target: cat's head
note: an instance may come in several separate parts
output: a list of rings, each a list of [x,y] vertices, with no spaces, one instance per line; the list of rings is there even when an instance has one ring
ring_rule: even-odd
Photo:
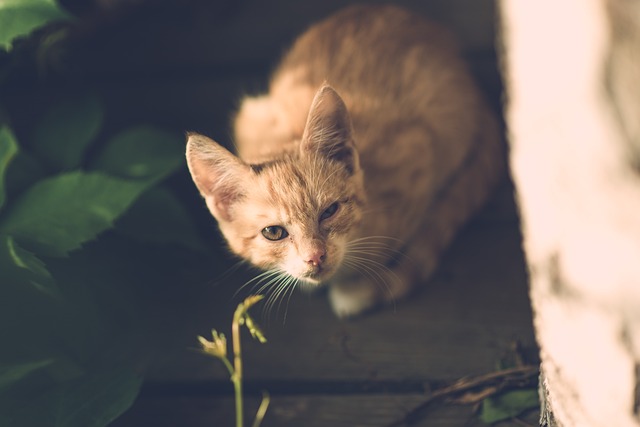
[[[324,85],[317,93],[311,106],[304,133],[298,147],[280,157],[258,165],[247,164],[215,142],[203,136],[195,134],[189,135],[187,146],[187,161],[192,177],[233,252],[257,266],[267,270],[275,269],[310,283],[321,283],[330,277],[341,265],[348,240],[361,220],[365,198],[362,173],[353,139],[351,123],[346,107],[337,93],[331,87]]]

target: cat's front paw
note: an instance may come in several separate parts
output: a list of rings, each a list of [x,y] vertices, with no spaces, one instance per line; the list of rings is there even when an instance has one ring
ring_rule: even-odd
[[[370,284],[366,283],[353,283],[348,285],[338,284],[332,284],[329,290],[329,297],[332,308],[335,314],[341,318],[348,318],[357,316],[375,307],[379,303],[375,289],[371,288]]]

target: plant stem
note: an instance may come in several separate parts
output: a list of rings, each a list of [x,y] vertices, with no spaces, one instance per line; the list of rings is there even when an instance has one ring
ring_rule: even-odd
[[[233,367],[228,359],[229,358],[224,357],[220,357],[222,358],[218,358],[221,360],[228,371],[229,372],[231,381],[233,381],[234,374],[234,370]]]
[[[234,373],[232,376],[232,381],[234,385],[236,413],[236,427],[243,427],[243,408],[242,385],[242,362],[241,355],[240,326],[241,320],[244,310],[244,304],[240,304],[234,314],[232,325],[232,338],[234,358]]]
[[[260,427],[270,403],[270,395],[265,391],[263,391],[263,395],[261,403],[259,407],[252,427]]]

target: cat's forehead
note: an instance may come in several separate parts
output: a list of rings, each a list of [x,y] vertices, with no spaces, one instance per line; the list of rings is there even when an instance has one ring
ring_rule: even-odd
[[[275,209],[282,210],[290,217],[295,217],[308,213],[315,216],[319,210],[326,208],[326,203],[332,203],[341,197],[346,190],[348,177],[339,165],[322,164],[298,158],[273,161],[251,166],[254,171],[256,186],[254,190],[259,198]]]

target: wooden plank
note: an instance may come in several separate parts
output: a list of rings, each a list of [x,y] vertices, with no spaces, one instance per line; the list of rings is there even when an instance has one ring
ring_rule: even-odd
[[[154,70],[154,75],[130,73],[120,76],[110,74],[103,76],[96,76],[98,88],[105,100],[109,110],[114,112],[110,117],[110,127],[121,128],[127,124],[150,123],[179,132],[194,131],[207,134],[221,143],[231,146],[231,118],[237,108],[240,99],[247,94],[256,94],[264,91],[269,74],[269,67],[267,61],[253,66],[242,67],[229,74],[220,75],[215,73],[199,72],[193,69],[181,69],[178,73],[167,72],[162,68]],[[495,63],[495,56],[488,54],[468,57],[471,70],[496,112],[500,109],[501,82]],[[16,102],[25,102],[20,100],[19,93],[15,93]]]
[[[273,64],[292,40],[312,23],[355,1],[330,0],[311,2],[300,2],[289,0],[261,1],[252,0],[240,2],[201,1],[169,3],[163,7],[151,6],[124,19],[108,21],[92,31],[86,29],[82,35],[86,48],[82,51],[80,60],[88,65],[87,72],[105,75],[121,75],[142,70],[149,75],[160,69],[206,68],[213,71],[217,69],[232,70],[240,64]],[[491,0],[440,0],[427,2],[406,0],[396,3],[441,22],[451,28],[458,36],[461,46],[466,50],[493,50],[495,5]]]
[[[407,412],[425,399],[423,395],[359,395],[339,396],[329,395],[273,396],[265,418],[261,427],[384,427],[402,419]],[[232,398],[208,397],[176,398],[162,398],[140,399],[132,409],[110,426],[115,427],[138,427],[142,426],[167,427],[185,426],[186,427],[234,426],[234,404]],[[415,427],[481,427],[487,425],[480,421],[471,406],[449,405],[440,404],[432,408],[411,425]],[[248,398],[245,403],[246,425],[250,425],[259,403],[259,398]],[[508,421],[497,424],[498,427],[522,427],[522,423]],[[537,415],[533,413],[526,416],[526,420],[535,426]]]

